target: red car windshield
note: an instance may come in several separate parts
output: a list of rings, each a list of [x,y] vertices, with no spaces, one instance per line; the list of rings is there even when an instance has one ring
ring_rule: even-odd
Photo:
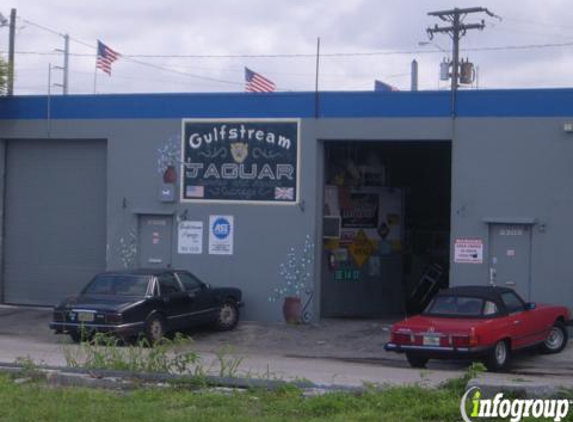
[[[474,297],[452,296],[437,296],[428,306],[424,312],[425,315],[441,315],[448,316],[471,317],[478,317],[484,315],[484,299]],[[493,303],[488,301],[489,304],[493,305]],[[487,310],[488,315],[491,311]]]

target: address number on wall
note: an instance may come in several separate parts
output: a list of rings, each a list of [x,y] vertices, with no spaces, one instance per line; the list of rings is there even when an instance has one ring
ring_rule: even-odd
[[[499,233],[501,237],[502,236],[522,236],[524,233],[523,229],[501,229]]]

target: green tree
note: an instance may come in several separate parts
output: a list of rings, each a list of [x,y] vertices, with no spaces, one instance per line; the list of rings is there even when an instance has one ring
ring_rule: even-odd
[[[6,62],[1,58],[0,59],[0,95],[5,95],[7,91],[8,66]]]

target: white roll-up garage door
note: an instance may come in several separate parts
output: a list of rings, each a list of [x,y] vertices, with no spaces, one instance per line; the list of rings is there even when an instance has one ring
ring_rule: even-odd
[[[67,295],[75,293],[96,273],[105,269],[106,239],[106,142],[102,140],[12,140],[8,142],[5,202],[4,289],[6,303],[48,305],[55,304]]]

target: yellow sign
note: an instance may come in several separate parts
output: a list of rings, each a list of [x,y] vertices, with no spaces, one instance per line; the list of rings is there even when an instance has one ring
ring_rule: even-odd
[[[363,230],[360,230],[357,234],[354,241],[349,247],[350,254],[351,254],[360,269],[376,249],[374,242],[369,239]]]
[[[340,248],[340,244],[339,240],[335,239],[329,239],[324,242],[324,249],[327,250],[332,250]]]

